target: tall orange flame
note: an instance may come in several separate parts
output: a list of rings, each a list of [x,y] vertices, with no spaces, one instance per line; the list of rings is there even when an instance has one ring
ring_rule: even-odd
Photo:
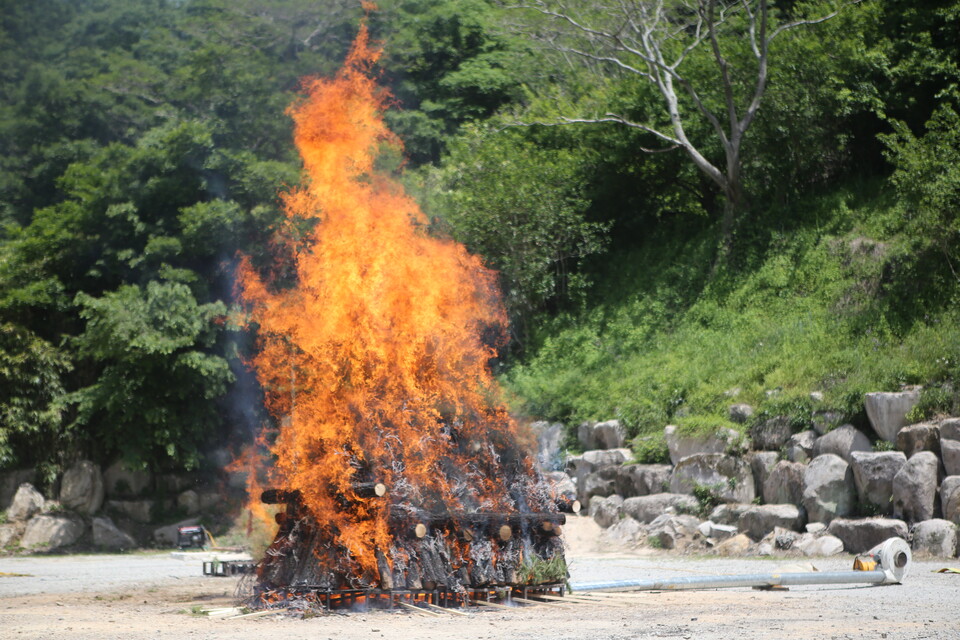
[[[400,144],[380,119],[386,96],[370,75],[380,51],[370,46],[366,29],[362,28],[343,69],[332,79],[311,79],[305,82],[307,97],[288,109],[295,123],[295,141],[304,161],[303,184],[283,199],[290,227],[305,228],[304,220],[317,222],[295,246],[296,287],[284,289],[260,276],[246,259],[239,268],[239,290],[258,329],[259,350],[253,361],[272,412],[282,424],[272,451],[276,459],[273,482],[289,490],[299,490],[307,507],[365,571],[376,568],[375,550],[389,547],[387,505],[355,494],[356,482],[374,480],[390,486],[392,502],[402,499],[435,513],[518,508],[516,496],[496,484],[506,465],[525,465],[502,452],[516,449],[517,430],[505,409],[488,364],[506,321],[493,274],[459,244],[429,236],[426,217],[398,184],[374,166],[380,147]]]

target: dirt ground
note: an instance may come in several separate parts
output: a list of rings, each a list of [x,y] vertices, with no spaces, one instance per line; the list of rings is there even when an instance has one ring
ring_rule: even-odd
[[[433,617],[405,611],[374,611],[296,619],[280,614],[249,618],[227,619],[197,615],[196,610],[232,606],[236,579],[202,577],[199,566],[158,570],[139,582],[117,574],[111,583],[110,568],[122,566],[123,556],[94,556],[89,565],[106,576],[86,578],[69,578],[65,584],[29,576],[0,576],[0,639],[208,638],[219,640],[406,638],[422,640],[521,639],[629,639],[666,638],[708,640],[840,639],[863,638],[896,640],[960,638],[960,575],[933,573],[939,567],[956,565],[958,560],[916,561],[904,585],[878,587],[851,585],[795,587],[787,591],[758,591],[745,588],[690,592],[647,592],[608,598],[602,602],[573,602],[511,608],[470,608],[465,616],[445,613]],[[785,560],[686,558],[659,552],[637,555],[598,549],[595,524],[584,518],[565,527],[573,581],[690,575],[771,572]],[[0,559],[0,572],[10,573],[33,566],[38,572],[58,558]],[[850,556],[812,561],[822,570],[848,569]],[[159,554],[152,562],[169,562]]]

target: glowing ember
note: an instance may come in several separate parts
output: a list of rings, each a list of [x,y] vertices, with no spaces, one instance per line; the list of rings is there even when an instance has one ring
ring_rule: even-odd
[[[304,161],[303,185],[283,198],[288,224],[286,249],[295,266],[296,286],[284,288],[277,278],[261,277],[248,260],[239,267],[239,290],[258,332],[258,352],[253,361],[270,409],[282,425],[271,450],[275,460],[270,483],[285,490],[275,501],[291,504],[265,563],[299,549],[298,564],[309,550],[311,569],[288,572],[261,570],[262,581],[321,581],[328,585],[392,585],[401,565],[412,567],[434,545],[454,573],[484,554],[503,576],[563,551],[548,516],[557,512],[548,490],[521,451],[519,431],[507,413],[487,365],[504,333],[505,318],[493,274],[459,244],[429,236],[426,216],[390,177],[377,171],[375,161],[382,147],[399,145],[380,118],[385,96],[369,73],[380,52],[370,47],[363,27],[344,66],[334,79],[312,79],[304,83],[308,96],[288,110],[295,122],[295,141]]]

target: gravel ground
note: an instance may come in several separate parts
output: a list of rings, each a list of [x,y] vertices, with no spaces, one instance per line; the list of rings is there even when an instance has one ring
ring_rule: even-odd
[[[915,561],[903,585],[879,587],[853,585],[792,587],[787,591],[759,591],[743,588],[691,592],[646,592],[598,603],[571,602],[560,605],[524,606],[512,609],[472,608],[467,616],[442,614],[438,617],[387,611],[326,615],[304,620],[278,614],[256,618],[228,620],[194,614],[195,609],[232,605],[236,579],[203,577],[199,559],[186,561],[156,553],[148,554],[0,558],[0,572],[30,574],[24,577],[0,576],[0,638],[196,638],[256,640],[416,638],[426,640],[502,638],[568,640],[677,638],[687,640],[876,639],[907,640],[960,638],[960,575],[933,573],[938,567],[958,565],[958,560]],[[767,573],[796,559],[681,557],[662,552],[638,554],[597,553],[592,522],[564,528],[570,539],[571,581],[650,579],[674,576]],[[821,571],[850,569],[852,556],[816,559],[812,563]]]

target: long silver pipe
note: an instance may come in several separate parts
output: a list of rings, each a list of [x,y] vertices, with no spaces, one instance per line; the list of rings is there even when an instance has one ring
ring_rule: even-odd
[[[622,590],[627,589],[640,591],[655,590],[683,590],[743,587],[788,586],[827,584],[879,584],[885,582],[887,578],[885,572],[881,570],[872,571],[853,571],[790,573],[746,574],[722,576],[697,576],[655,580],[629,580],[570,583],[571,592],[576,592],[612,589]]]

